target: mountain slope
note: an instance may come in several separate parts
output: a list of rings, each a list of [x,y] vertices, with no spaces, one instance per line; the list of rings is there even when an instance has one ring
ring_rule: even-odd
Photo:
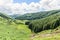
[[[4,13],[0,13],[0,17],[6,18],[7,19],[11,19],[11,17]]]
[[[0,14],[0,40],[29,40],[29,37],[31,33],[30,31],[27,27],[27,25],[21,24],[17,24],[12,21],[11,24],[7,21],[11,19],[10,18],[3,14]],[[16,21],[18,21],[17,19]],[[23,22],[22,20],[21,22]],[[20,23],[20,20],[19,21]]]
[[[21,16],[21,15],[15,18],[15,19],[26,20],[32,20],[44,18],[46,17],[57,13],[60,12],[60,10],[53,10],[51,11],[47,11],[34,13],[28,13]]]
[[[60,13],[57,13],[55,14],[42,19],[36,20],[34,20],[30,21],[29,25],[29,29],[32,29],[30,30],[36,33],[43,31],[43,30],[54,29],[60,25]]]

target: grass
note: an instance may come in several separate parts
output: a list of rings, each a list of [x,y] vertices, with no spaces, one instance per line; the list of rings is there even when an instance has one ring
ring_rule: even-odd
[[[6,19],[0,18],[0,40],[31,40],[29,38],[31,34],[31,32],[28,28],[27,25],[21,24],[16,24],[12,22],[11,24],[8,23]]]
[[[50,37],[39,37],[32,39],[35,40],[60,40],[60,33],[58,34],[53,36],[52,34]]]
[[[34,40],[60,40],[60,26],[55,29],[53,30],[46,30],[39,33],[35,35],[36,36],[31,39]],[[59,30],[56,30],[57,29]]]
[[[5,37],[6,40],[10,39],[8,40],[14,40],[12,39],[17,40],[22,40],[20,39],[25,40],[26,39],[27,40],[28,39],[30,35],[28,34],[30,34],[30,30],[26,28],[24,27],[26,26],[22,26],[18,25],[19,26],[13,25],[3,25],[5,26],[0,25],[0,38],[1,36],[0,40],[2,40],[2,37],[4,39]]]

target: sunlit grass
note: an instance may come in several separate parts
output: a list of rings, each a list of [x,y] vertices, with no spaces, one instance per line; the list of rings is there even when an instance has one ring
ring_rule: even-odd
[[[4,20],[0,20],[0,40],[30,40],[29,37],[31,33],[32,32],[28,29],[27,25],[21,24],[17,24],[13,22],[12,22],[10,25],[6,19],[2,19]],[[19,22],[23,22],[25,21],[21,21]]]

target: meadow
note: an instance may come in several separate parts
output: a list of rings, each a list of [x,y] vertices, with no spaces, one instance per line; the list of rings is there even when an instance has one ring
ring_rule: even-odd
[[[21,21],[23,24],[17,24],[13,22],[11,22],[11,24],[7,21],[9,20],[3,19],[5,18],[0,17],[0,40],[29,40],[29,36],[31,35],[31,31],[28,29],[27,25],[25,25],[24,26],[24,21],[22,22],[21,20],[20,23]],[[18,20],[17,19],[17,21],[18,21]]]

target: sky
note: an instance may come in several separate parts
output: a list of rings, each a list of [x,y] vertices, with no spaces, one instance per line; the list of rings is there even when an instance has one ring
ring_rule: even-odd
[[[1,12],[12,15],[13,14],[21,14],[30,13],[43,11],[47,11],[60,9],[60,0],[0,0],[0,12]]]
[[[20,3],[27,2],[25,3],[30,4],[32,2],[36,2],[34,3],[41,1],[39,0],[13,0],[15,4],[16,3]]]

